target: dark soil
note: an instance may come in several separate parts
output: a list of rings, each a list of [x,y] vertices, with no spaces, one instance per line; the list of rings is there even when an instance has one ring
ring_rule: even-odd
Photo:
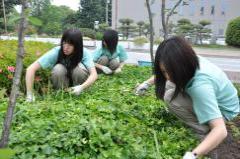
[[[224,141],[222,144],[220,144],[216,151],[217,151],[218,156],[217,159],[240,159],[240,116],[238,116],[232,121],[227,123],[228,135],[228,136]]]

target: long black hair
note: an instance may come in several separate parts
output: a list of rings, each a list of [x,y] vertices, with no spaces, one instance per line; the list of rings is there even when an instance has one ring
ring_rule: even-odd
[[[118,32],[114,30],[109,29],[111,30],[106,30],[104,33],[102,41],[102,47],[109,50],[109,51],[112,55],[116,50],[118,42]],[[104,41],[105,42],[107,46],[104,45]]]
[[[71,70],[77,66],[80,61],[81,63],[83,56],[83,40],[82,35],[80,31],[81,30],[75,29],[69,29],[65,31],[64,32],[61,39],[61,47],[59,52],[58,61],[57,63],[59,63],[64,59],[68,57],[69,59],[70,57],[70,63],[67,69],[71,69]],[[64,43],[68,43],[74,46],[74,48],[73,53],[69,55],[65,55],[63,51],[63,45]]]
[[[187,84],[194,75],[196,70],[199,68],[199,63],[198,58],[196,54],[192,48],[188,43],[187,41],[180,37],[172,37],[162,42],[159,46],[156,53],[155,58],[154,71],[155,69],[155,86],[156,84],[155,90],[156,96],[161,99],[165,98],[164,97],[166,81],[167,80],[165,76],[164,77],[164,72],[161,70],[160,65],[164,66],[165,69],[169,77],[171,82],[173,82],[176,86],[176,88],[174,94],[172,98],[173,99],[179,94],[177,93],[183,92]]]
[[[67,76],[69,79],[70,85],[70,87],[73,83],[71,75],[74,68],[82,61],[83,55],[83,39],[80,30],[76,29],[69,29],[65,31],[64,32],[61,39],[61,46],[58,57],[57,63],[61,63],[62,64],[66,67],[67,71]],[[63,44],[66,43],[73,45],[74,47],[73,53],[72,53],[69,55],[65,55],[63,51]]]

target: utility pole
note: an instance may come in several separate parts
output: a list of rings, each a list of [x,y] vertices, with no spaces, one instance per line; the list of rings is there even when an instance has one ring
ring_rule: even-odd
[[[7,33],[7,23],[5,11],[5,5],[4,0],[2,0],[3,12],[4,16],[4,20],[5,30],[6,35]]]
[[[109,24],[108,19],[108,5],[110,2],[110,0],[106,0],[106,24]]]

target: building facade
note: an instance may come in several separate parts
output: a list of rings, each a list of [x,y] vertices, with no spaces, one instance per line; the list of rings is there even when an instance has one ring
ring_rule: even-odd
[[[230,20],[240,16],[240,0],[187,0],[188,5],[184,5],[184,3],[180,4],[176,10],[176,14],[171,16],[170,21],[176,24],[179,19],[185,18],[190,20],[193,24],[197,24],[200,20],[208,20],[212,23],[209,27],[212,31],[213,35],[219,37],[224,37],[227,26]],[[128,18],[133,19],[135,23],[142,21],[148,22],[148,14],[147,9],[145,4],[145,0],[112,0],[112,29],[118,29],[120,25],[119,19]],[[151,6],[152,11],[153,15],[153,23],[156,36],[161,36],[162,25],[161,22],[161,0],[156,0]],[[177,0],[166,0],[166,8],[172,8],[175,4]]]

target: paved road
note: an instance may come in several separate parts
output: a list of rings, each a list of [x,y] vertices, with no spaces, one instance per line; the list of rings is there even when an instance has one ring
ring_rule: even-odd
[[[238,71],[240,71],[240,59],[224,58],[208,57],[207,58],[207,59],[221,68],[225,70]]]
[[[235,71],[240,71],[240,58],[235,58],[219,57],[212,57],[206,56],[207,59],[213,63],[219,66],[220,68]],[[138,61],[151,61],[150,59],[150,55],[145,53],[133,52],[128,52],[128,55],[129,59],[125,62],[132,64],[138,64]],[[200,56],[204,56],[206,55],[202,55]]]
[[[213,63],[218,66],[223,70],[225,71],[225,72],[232,81],[235,82],[240,83],[240,58],[236,58],[228,57],[230,58],[222,57],[212,57],[206,56],[207,59]],[[138,61],[151,61],[150,59],[150,55],[146,53],[132,52],[128,52],[128,57],[129,57],[126,63],[133,64],[138,64]],[[204,56],[203,54],[202,56]]]

